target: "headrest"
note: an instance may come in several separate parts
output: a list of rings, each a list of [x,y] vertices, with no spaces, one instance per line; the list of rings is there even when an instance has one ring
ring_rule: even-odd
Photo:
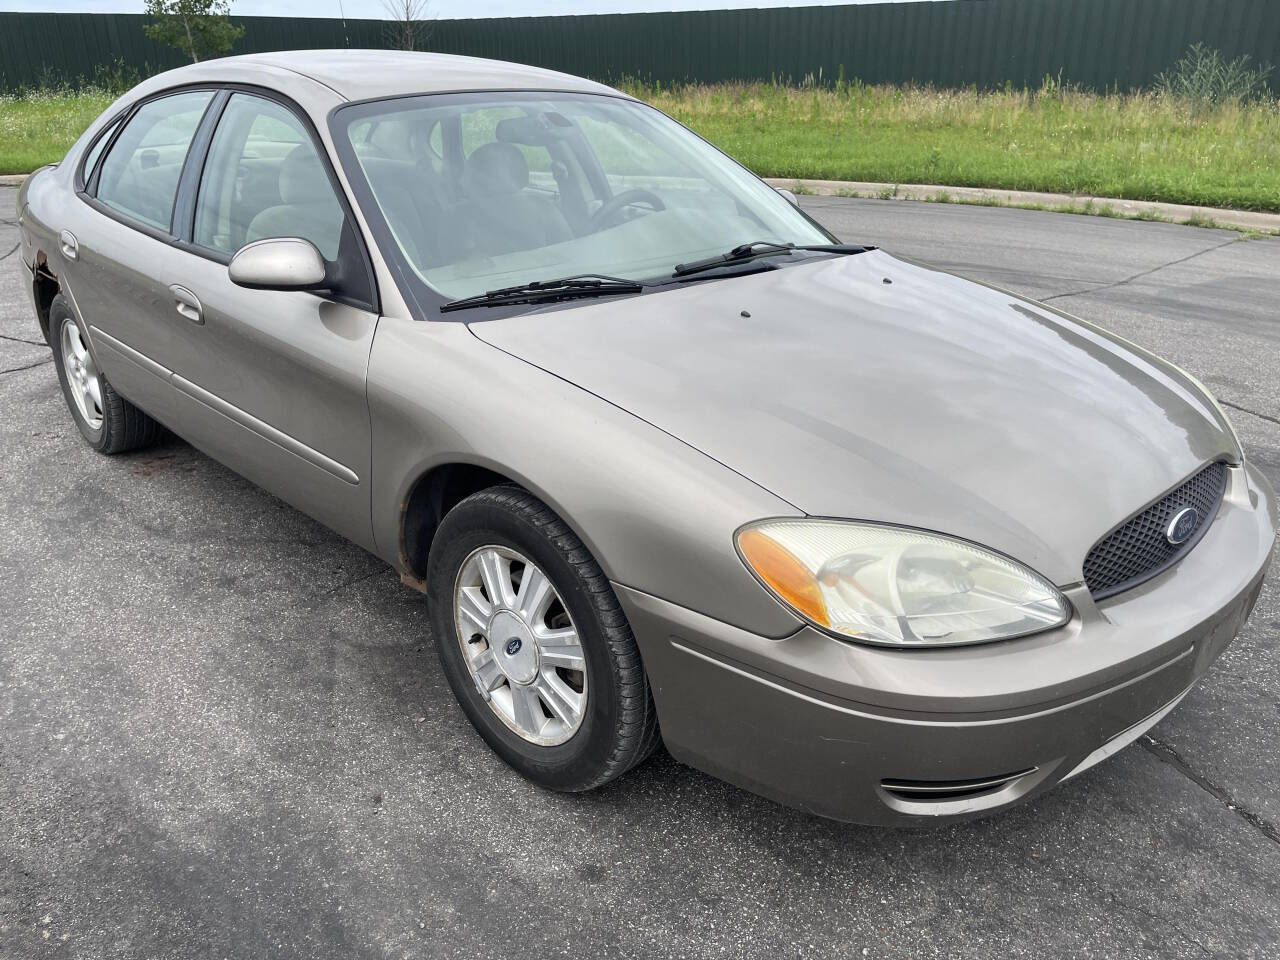
[[[279,190],[283,204],[298,204],[327,201],[333,197],[333,191],[319,157],[311,144],[303,143],[293,148],[283,161],[279,173]]]
[[[478,147],[466,160],[463,179],[463,189],[471,197],[481,199],[494,195],[513,194],[525,188],[530,180],[527,162],[519,148],[510,143],[492,142]]]
[[[559,112],[545,111],[538,114],[504,118],[495,125],[495,139],[500,142],[518,143],[529,145],[546,145],[553,140],[566,138],[576,131],[576,126]]]

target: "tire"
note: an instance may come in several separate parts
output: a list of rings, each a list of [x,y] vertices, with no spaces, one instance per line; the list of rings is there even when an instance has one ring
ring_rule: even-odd
[[[96,366],[96,361],[84,348],[85,339],[80,323],[62,294],[57,294],[50,304],[50,339],[55,365],[66,403],[81,434],[89,445],[99,453],[111,455],[149,446],[162,436],[163,428],[145,413],[118,394]],[[68,345],[77,342],[82,353],[79,359]],[[92,398],[86,392],[95,392]]]
[[[553,511],[531,494],[515,486],[499,486],[469,496],[445,516],[432,543],[427,573],[429,609],[439,655],[448,682],[471,723],[495,752],[528,780],[555,791],[587,791],[618,777],[651,755],[659,740],[655,708],[634,636],[607,578],[580,540]],[[488,628],[461,610],[472,608],[463,593],[482,601],[493,591],[480,569],[507,562],[506,584],[522,594],[541,572],[556,595],[544,613],[511,620],[503,603],[490,604]],[[551,643],[555,637],[575,634],[581,649],[582,671],[558,667],[563,649]],[[565,687],[581,699],[580,720],[575,729],[547,704],[560,700]],[[523,701],[536,696],[534,728],[543,723],[532,741],[527,707],[522,722],[517,696]],[[498,682],[487,696],[481,693],[481,678]],[[489,664],[475,666],[487,653],[498,667],[497,678]],[[538,649],[529,661],[528,644]]]

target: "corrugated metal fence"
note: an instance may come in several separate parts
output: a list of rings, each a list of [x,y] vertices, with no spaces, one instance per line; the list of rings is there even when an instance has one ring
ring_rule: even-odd
[[[840,75],[880,83],[930,83],[942,86],[1038,86],[1047,74],[1094,89],[1146,87],[1194,42],[1203,42],[1232,57],[1243,54],[1280,65],[1280,0],[947,0],[936,2],[661,13],[438,21],[427,46],[433,50],[519,61],[606,80],[634,77],[664,83],[749,79],[798,81],[811,74],[830,84]],[[143,15],[0,13],[0,88],[32,86],[58,79],[89,79],[118,58],[130,69],[151,73],[184,62],[180,53],[146,39]],[[246,29],[234,53],[279,49],[384,46],[387,32],[383,21],[250,17],[236,18]]]

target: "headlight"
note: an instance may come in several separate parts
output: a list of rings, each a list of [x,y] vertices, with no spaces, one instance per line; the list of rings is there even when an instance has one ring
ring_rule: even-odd
[[[875,644],[911,647],[933,647],[986,642],[1022,636],[1060,626],[1070,618],[1069,603],[1051,583],[1016,562],[966,542],[929,533],[871,523],[801,519],[775,519],[749,525],[737,534],[738,549],[746,564],[784,604],[815,625],[849,639]]]

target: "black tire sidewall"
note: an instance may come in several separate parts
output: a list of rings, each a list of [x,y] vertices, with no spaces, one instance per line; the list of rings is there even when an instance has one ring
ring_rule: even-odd
[[[451,688],[473,725],[500,757],[530,779],[552,789],[579,790],[594,786],[599,778],[595,772],[607,768],[613,755],[621,711],[620,679],[600,615],[586,584],[564,552],[525,517],[490,503],[465,502],[447,515],[433,541],[428,574],[429,609],[440,659]],[[524,741],[501,720],[479,694],[464,659],[454,618],[453,593],[460,567],[475,549],[489,545],[504,546],[526,556],[550,578],[569,614],[583,646],[588,690],[586,714],[576,734],[562,745],[540,746]]]
[[[73,320],[79,325],[83,322],[76,316],[62,296],[58,295],[53,300],[50,307],[51,348],[58,377],[67,406],[81,435],[96,450],[102,450],[110,433],[110,418],[112,411],[105,395],[105,381],[100,377],[104,391],[101,427],[95,429],[87,423],[78,409],[67,378],[62,351],[62,331],[66,321]]]

